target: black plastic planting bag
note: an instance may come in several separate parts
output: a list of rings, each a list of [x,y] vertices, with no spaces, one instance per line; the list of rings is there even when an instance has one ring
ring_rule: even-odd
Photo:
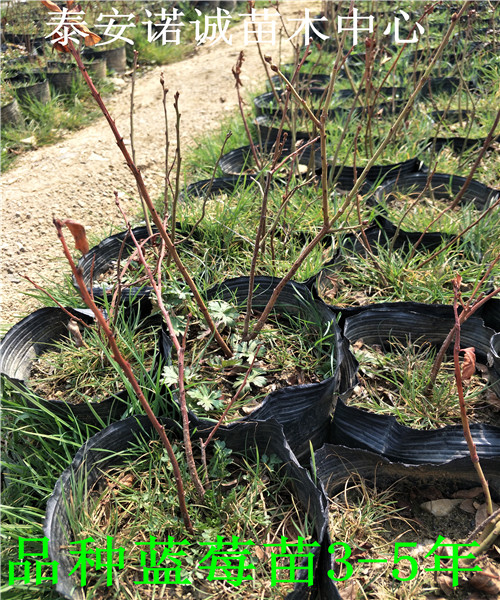
[[[223,193],[232,193],[239,188],[243,189],[250,186],[255,183],[255,179],[250,176],[240,175],[230,175],[228,176],[202,180],[189,184],[183,191],[179,199],[182,201],[188,201],[193,198],[204,198],[219,195]]]
[[[381,179],[391,179],[406,176],[419,170],[420,162],[417,156],[404,161],[386,165],[374,165],[368,170],[366,178],[370,181],[377,181]],[[347,181],[352,181],[352,187],[354,186],[356,173],[358,177],[365,168],[362,166],[357,167],[355,172],[354,166],[345,166],[337,165],[333,166],[328,165],[328,177],[333,180],[338,176]]]
[[[307,93],[318,96],[322,96],[330,81],[330,75],[321,73],[299,72],[294,80],[294,84],[299,93]],[[267,89],[271,91],[273,86],[277,89],[285,88],[285,84],[279,75],[274,75],[266,84]],[[286,73],[288,79],[293,76],[293,72]]]
[[[59,308],[46,307],[35,311],[12,327],[1,341],[0,348],[0,373],[30,401],[30,397],[39,404],[59,415],[65,416],[71,413],[84,422],[95,423],[98,416],[107,422],[108,416],[117,418],[125,410],[126,404],[117,398],[111,397],[98,403],[84,404],[71,404],[57,400],[47,400],[34,394],[29,388],[31,367],[34,360],[45,351],[51,349],[52,344],[61,339],[68,336],[68,325],[71,314],[89,324],[95,323],[91,310],[84,310],[67,308],[69,315]],[[128,395],[124,391],[123,398]]]
[[[278,297],[273,312],[289,320],[295,328],[298,319],[304,321],[302,327],[307,327],[307,323],[316,324],[325,333],[330,332],[331,356],[335,362],[334,375],[321,382],[282,388],[269,394],[258,408],[242,420],[247,421],[275,419],[283,428],[287,439],[294,453],[300,458],[309,453],[311,444],[316,448],[324,441],[332,412],[338,397],[344,397],[348,395],[355,381],[356,363],[337,325],[335,316],[323,302],[314,298],[306,286],[293,282],[288,282]],[[245,277],[228,280],[210,290],[207,296],[235,303],[238,307],[246,304],[249,288],[249,279]],[[260,276],[255,278],[252,300],[252,311],[261,311],[265,307],[280,279]]]
[[[319,272],[304,282],[315,294],[321,293],[325,285],[330,287],[329,276],[341,273],[346,256],[357,255],[367,256],[367,250],[366,243],[368,242],[371,254],[377,255],[379,247],[390,248],[407,252],[413,249],[424,251],[434,250],[438,248],[445,242],[453,239],[453,235],[439,232],[430,232],[424,233],[406,231],[397,227],[390,221],[379,214],[370,225],[364,229],[363,235],[359,233],[349,233],[340,242],[332,258],[326,262]]]
[[[329,434],[329,443],[368,450],[395,462],[410,464],[436,464],[470,456],[461,426],[449,426],[432,430],[416,430],[399,424],[395,418],[391,416],[376,414],[348,406],[339,398]],[[480,459],[489,458],[500,461],[500,428],[482,424],[470,424],[470,430]]]
[[[74,541],[76,532],[72,531],[67,514],[67,503],[71,501],[73,490],[80,489],[90,491],[99,478],[111,468],[122,464],[123,460],[117,454],[129,448],[141,436],[145,440],[157,438],[149,419],[142,417],[132,417],[108,427],[94,436],[79,450],[70,466],[61,475],[48,502],[44,524],[44,534],[48,539],[49,560],[59,563],[57,591],[66,598],[73,600],[84,600],[85,594],[76,577],[69,574],[75,564],[68,551],[68,543]],[[277,456],[287,478],[290,482],[290,492],[314,524],[313,539],[321,545],[313,549],[314,555],[313,585],[309,586],[305,583],[296,583],[293,592],[287,595],[287,600],[341,600],[333,582],[327,575],[331,562],[328,552],[329,543],[327,499],[322,489],[313,483],[307,470],[300,466],[284,437],[282,428],[274,421],[239,423],[227,427],[221,426],[215,436],[235,452],[244,453],[252,457],[257,453]],[[163,418],[162,423],[171,439],[182,440],[182,434],[178,425]],[[192,432],[196,429],[197,435],[206,438],[211,430],[211,424],[193,419],[191,423]]]
[[[490,350],[488,354],[488,363],[491,367],[494,374],[493,389],[500,398],[500,333],[496,333],[495,335],[491,337],[490,344]]]
[[[280,130],[279,126],[281,121],[279,118],[268,115],[260,115],[255,118],[254,123],[257,127],[259,143],[266,142],[273,142],[277,140]],[[295,131],[295,139],[312,139],[312,135],[306,131]],[[286,133],[288,137],[292,136],[290,130],[284,127],[281,134]]]
[[[399,424],[394,417],[375,414],[348,406],[339,398],[330,432],[330,442],[351,447],[367,449],[382,455],[391,460],[411,464],[440,463],[469,455],[468,450],[461,426],[449,426],[441,429],[426,431],[415,430]],[[351,308],[342,320],[344,335],[351,342],[362,339],[365,344],[376,344],[386,349],[395,341],[405,343],[427,343],[440,346],[454,324],[453,307],[445,305],[430,305],[408,302]],[[483,319],[472,317],[461,326],[461,345],[474,347],[477,356],[482,362],[487,362],[495,332],[484,325]],[[500,457],[500,428],[472,423],[471,430],[479,457]],[[489,376],[493,384],[498,380],[498,374],[492,369]]]
[[[361,339],[367,344],[376,344],[388,349],[392,341],[406,343],[419,343],[424,342],[440,346],[443,342],[455,323],[452,305],[437,305],[408,302],[401,303],[383,303],[376,305],[354,308],[355,314],[345,320],[344,334],[348,340],[352,342]],[[495,331],[485,326],[482,320],[476,317],[471,317],[464,322],[461,327],[461,347],[473,346],[479,359],[485,361],[490,347],[490,341]]]
[[[254,162],[252,147],[248,145],[231,151],[221,157],[219,165],[223,173],[227,175],[237,175],[246,172],[254,173],[258,170]],[[321,167],[321,156],[319,146],[317,142],[299,151],[285,166],[291,165],[296,161],[304,167],[310,167],[313,172]],[[264,141],[260,145],[258,141],[254,142],[254,146],[258,157],[262,157],[264,163],[269,163],[269,157],[274,153],[275,145],[273,141]],[[285,157],[295,152],[300,147],[295,147],[288,138],[283,145],[280,156],[279,161],[283,161]]]
[[[455,324],[453,306],[408,302],[395,302],[368,306],[339,309],[331,308],[341,313],[340,319],[345,337],[351,342],[361,339],[367,344],[376,344],[387,350],[394,341],[420,344],[425,342],[439,348]],[[495,330],[485,325],[483,317],[472,316],[461,325],[461,348],[473,347],[477,357],[482,363],[490,366],[489,374],[490,384],[497,393],[500,389],[499,379],[500,369],[496,368],[494,362]],[[490,308],[485,305],[485,309],[490,309],[492,316],[488,316],[488,323],[495,323],[494,310],[499,306],[493,303]]]
[[[352,475],[356,474],[373,483],[376,481],[377,488],[381,490],[386,489],[403,478],[418,485],[434,485],[452,487],[459,489],[469,486],[474,487],[478,485],[477,473],[470,457],[460,458],[437,464],[428,464],[410,465],[399,462],[393,462],[375,453],[365,450],[349,448],[340,445],[326,444],[315,453],[315,465],[317,477],[323,485],[330,498],[341,491],[344,487],[346,482]],[[500,459],[496,458],[482,458],[481,465],[493,496],[499,499],[500,495]]]
[[[431,193],[435,199],[450,201],[454,199],[466,182],[466,178],[449,174],[420,172],[422,173],[410,173],[385,183],[376,190],[374,195],[369,201],[375,205],[396,192],[418,196],[424,192],[428,197]],[[472,202],[478,210],[484,210],[500,196],[500,192],[472,179],[467,186],[461,200],[462,205]],[[383,210],[379,203],[378,208]]]
[[[428,139],[428,147],[434,148],[436,152],[439,152],[442,148],[447,147],[460,154],[472,148],[476,147],[478,148],[484,145],[487,138],[470,138],[458,136],[452,136],[448,137],[444,136],[438,136]],[[493,143],[493,139],[489,146]]]
[[[97,298],[101,298],[106,291],[106,286],[99,285],[103,275],[111,270],[117,271],[121,266],[121,270],[125,265],[129,256],[137,249],[130,234],[127,230],[106,238],[80,259],[78,266],[82,272],[83,279],[87,288],[92,290],[93,295]],[[121,297],[138,301],[142,296],[147,296],[152,289],[149,285],[123,287]],[[139,243],[146,240],[150,237],[146,226],[132,229],[134,236]],[[73,278],[74,285],[77,287],[75,279]]]
[[[136,249],[132,236],[129,231],[125,230],[106,238],[93,248],[79,260],[78,266],[81,270],[86,287],[90,290],[97,301],[106,295],[110,301],[111,297],[118,284],[118,272],[121,272]],[[140,271],[140,283],[128,283],[122,279],[120,287],[120,301],[134,306],[133,310],[137,310],[146,316],[151,312],[152,306],[149,296],[154,291],[136,256],[132,266]],[[151,239],[146,225],[132,229],[132,233],[138,243],[143,245],[143,252],[149,246],[160,246],[161,240],[157,230],[153,227],[153,239]],[[193,240],[197,240],[202,233],[201,229],[195,229],[192,233],[190,240],[180,242],[178,248],[189,248]],[[178,222],[177,227],[179,235],[184,236],[186,231],[190,233],[190,226],[186,225],[184,231]],[[106,274],[112,275],[113,283],[106,284]],[[73,284],[78,288],[75,278]],[[243,177],[241,182],[243,186]]]
[[[69,336],[68,324],[72,315],[90,325],[94,324],[94,314],[88,309],[63,309],[56,307],[46,307],[32,313],[11,328],[0,343],[0,374],[10,382],[30,404],[40,405],[61,416],[73,415],[82,422],[100,425],[120,418],[127,409],[130,397],[127,389],[98,402],[69,403],[62,400],[48,400],[30,390],[30,379],[33,362],[44,352],[52,349],[55,343]],[[168,355],[171,348],[171,340],[161,328],[161,323],[150,321],[150,325],[156,323],[158,330],[158,343],[160,351],[156,353],[151,373],[158,372],[160,356]]]

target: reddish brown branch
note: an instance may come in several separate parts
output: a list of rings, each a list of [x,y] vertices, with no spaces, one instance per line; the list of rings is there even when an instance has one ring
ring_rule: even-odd
[[[116,142],[125,159],[128,166],[135,178],[139,189],[152,217],[153,221],[166,245],[168,251],[193,295],[195,301],[198,305],[210,330],[214,335],[217,342],[226,357],[231,357],[232,353],[215,326],[206,306],[195,284],[186,268],[182,262],[172,241],[164,227],[161,219],[156,210],[145,185],[141,172],[136,166],[131,157],[118,130],[114,121],[111,117],[100,95],[94,85],[73,43],[69,39],[68,47],[78,66],[89,88],[92,95],[98,104],[110,127],[115,137]]]
[[[172,464],[177,490],[181,512],[186,528],[190,533],[195,533],[187,510],[183,482],[179,466],[172,447],[163,427],[155,416],[136,379],[129,363],[122,355],[119,349],[113,332],[109,326],[108,322],[91,297],[86,287],[83,277],[82,270],[75,265],[62,231],[63,225],[61,221],[54,219],[54,224],[56,228],[58,237],[61,242],[65,256],[70,266],[79,288],[80,293],[85,303],[93,312],[99,325],[106,336],[114,359],[123,371],[153,426],[158,433],[166,449]]]
[[[180,344],[171,320],[170,315],[163,302],[161,280],[161,271],[157,271],[157,281],[153,275],[146,260],[141,246],[135,237],[129,222],[119,203],[117,196],[115,196],[116,202],[123,216],[137,251],[139,259],[145,270],[155,293],[158,305],[167,325],[168,330],[178,356],[179,368],[179,377],[178,381],[179,391],[179,402],[183,426],[183,435],[186,459],[191,478],[201,500],[205,492],[198,475],[193,455],[190,435],[189,422],[189,417],[186,398],[184,379],[184,358],[185,346]]]
[[[455,377],[459,402],[462,425],[472,462],[480,480],[485,496],[488,516],[493,513],[493,509],[491,497],[488,484],[481,467],[480,462],[470,430],[466,409],[464,396],[462,374],[460,368],[460,357],[459,359],[460,345],[461,321],[458,312],[458,307],[460,296],[460,289],[461,277],[458,275],[454,281],[454,305],[453,305],[455,321],[455,334],[454,353],[453,351]]]

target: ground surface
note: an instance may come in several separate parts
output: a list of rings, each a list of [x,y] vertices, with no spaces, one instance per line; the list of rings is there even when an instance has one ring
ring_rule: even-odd
[[[34,287],[22,276],[25,275],[43,286],[44,280],[61,281],[70,268],[61,258],[62,253],[52,221],[53,217],[75,219],[100,238],[114,225],[122,227],[123,221],[114,202],[114,189],[123,197],[123,206],[131,215],[137,212],[138,202],[134,179],[127,167],[103,116],[90,126],[67,136],[59,143],[29,152],[20,157],[15,166],[1,176],[2,208],[0,235],[1,265],[0,279],[3,323],[13,323],[39,306],[37,302],[24,294]],[[173,95],[178,90],[182,118],[181,147],[184,155],[196,139],[213,128],[219,128],[220,121],[237,110],[237,96],[231,71],[241,50],[245,51],[242,80],[246,90],[260,89],[266,77],[255,44],[244,45],[244,22],[231,29],[233,37],[231,46],[223,42],[197,48],[193,55],[179,63],[154,68],[139,78],[135,90],[135,144],[138,162],[152,197],[158,196],[163,188],[163,175],[165,138],[160,73],[164,73],[165,85],[169,89],[168,106],[170,130],[174,129]],[[130,77],[125,77],[123,88],[106,102],[121,134],[129,137]],[[287,1],[281,5],[280,12],[286,19],[303,17],[305,3]],[[263,50],[277,62],[281,45],[264,44]],[[287,57],[293,55],[290,43],[282,43],[282,54]],[[320,4],[308,2],[307,8],[316,9]],[[295,23],[287,23],[293,32]]]

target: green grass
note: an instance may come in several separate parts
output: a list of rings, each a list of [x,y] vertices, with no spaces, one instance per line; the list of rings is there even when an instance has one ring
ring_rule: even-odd
[[[458,153],[451,148],[445,146],[437,153],[433,153],[431,149],[421,154],[422,159],[425,163],[434,165],[436,172],[455,174],[463,177],[467,177],[476,161],[479,153],[481,150],[481,144],[475,148],[472,148],[461,153]],[[475,179],[488,186],[498,189],[500,178],[500,163],[497,156],[498,142],[496,142],[490,148],[484,156],[474,174]]]
[[[199,415],[217,419],[238,389],[247,379],[238,399],[227,416],[229,421],[250,413],[271,392],[292,384],[318,382],[333,375],[335,368],[335,347],[333,335],[319,319],[315,321],[312,306],[310,320],[292,316],[269,319],[258,337],[251,341],[242,341],[244,307],[219,300],[208,301],[208,308],[235,353],[230,360],[220,355],[220,351],[210,338],[200,315],[197,319],[191,318],[188,333],[185,354],[187,368],[185,376],[188,406]],[[172,307],[180,335],[184,333],[188,314],[194,315],[198,312],[192,301]],[[176,358],[173,364],[164,368],[163,376],[166,385],[177,385],[179,375]],[[254,320],[249,323],[251,331]]]
[[[429,251],[409,252],[373,245],[373,255],[345,253],[341,262],[323,273],[321,291],[327,301],[338,306],[406,300],[450,304],[453,298],[452,282],[457,273],[462,275],[465,299],[500,250],[499,241],[490,234],[500,228],[498,209],[465,233],[461,241],[433,257]],[[42,537],[41,524],[46,503],[58,477],[81,445],[96,429],[69,418],[56,417],[46,407],[26,405],[26,400],[5,385],[3,409],[3,434],[7,450],[2,457],[2,472],[9,482],[3,494],[4,518],[2,556],[5,562],[16,557],[18,536]],[[90,535],[104,548],[106,535],[113,535],[127,550],[127,565],[119,579],[131,598],[138,598],[142,592],[128,583],[134,576],[131,548],[138,541],[153,535],[164,541],[167,532],[178,540],[186,536],[180,526],[170,464],[157,441],[136,447],[121,471],[109,472],[91,498],[74,497],[69,517],[81,537]],[[198,535],[203,528],[206,538],[192,538],[194,556],[189,570],[200,588],[207,576],[198,568],[203,549],[196,543],[211,536],[237,534],[248,539],[272,539],[279,534],[308,535],[310,529],[283,486],[273,457],[253,462],[231,454],[217,443],[207,461],[211,485],[203,504],[196,498],[188,482],[187,491]],[[432,428],[457,422],[457,403],[449,363],[443,367],[431,399],[424,392],[434,352],[428,346],[395,348],[386,353],[360,345],[354,347],[361,366],[362,383],[348,401],[351,405],[394,417],[411,427]],[[184,233],[204,214],[195,236],[177,248],[203,291],[222,280],[249,273],[262,196],[258,186],[206,199],[187,199],[177,213]],[[288,197],[286,193],[301,181],[292,179],[286,188],[285,177],[269,191],[265,247],[257,262],[257,274],[282,276],[321,225],[321,188],[307,185]],[[373,494],[361,486],[355,493],[332,498],[330,527],[333,538],[355,544],[376,558],[393,550],[398,535],[413,536],[413,523],[405,522],[393,494]],[[236,337],[241,323],[220,325],[237,351],[237,364],[225,364],[213,358],[204,327],[188,296],[175,305],[178,331],[183,333],[187,314],[192,313],[190,330],[194,340],[186,356],[192,368],[188,378],[188,401],[197,412],[217,417],[223,405],[214,385],[219,377],[228,379],[225,402],[242,378],[256,347],[244,347]],[[323,378],[331,372],[331,357],[324,353],[322,334],[301,335],[312,324],[300,322],[301,334],[276,321],[270,322],[260,338],[268,357],[259,356],[238,410],[253,409],[264,389],[259,378],[272,369],[291,381],[307,368],[311,377]],[[23,149],[21,140],[35,135],[36,144],[50,143],[56,127],[72,128],[87,109],[83,94],[77,100],[59,99],[47,107],[25,106],[27,124],[19,135],[6,131],[6,148]],[[459,157],[445,149],[436,157],[421,154],[418,146],[433,124],[423,118],[422,99],[398,138],[398,150],[410,155],[418,151],[432,169],[466,175],[477,155],[477,149]],[[225,152],[248,143],[239,115],[202,140],[186,161],[185,181],[209,178],[228,130],[234,131]],[[358,209],[354,202],[340,218],[328,240],[310,254],[293,278],[300,281],[314,275],[342,244],[348,225],[360,234],[359,220],[369,222],[376,212],[361,195]],[[411,196],[384,202],[389,218],[405,230],[422,231],[447,204],[425,198],[413,207]],[[433,583],[422,579],[399,586],[371,571],[358,598],[414,598],[433,589]],[[480,214],[469,206],[445,213],[430,230],[458,234],[475,221]],[[478,95],[488,98],[498,70],[495,63],[485,67],[485,55],[460,58],[459,68],[485,73]],[[466,400],[472,419],[485,420],[490,410],[485,406],[485,383],[475,375]],[[31,588],[7,585],[1,590],[8,599],[56,598],[50,584]],[[493,151],[487,154],[474,178],[498,187],[500,161]],[[49,288],[62,304],[82,305],[68,279],[64,285]],[[366,124],[353,119],[339,158],[350,161],[357,128]],[[157,414],[168,413],[170,397],[155,397],[154,409]],[[377,119],[373,124],[373,134],[385,135],[392,119]],[[332,216],[343,202],[340,193],[329,191]],[[102,578],[93,575],[88,597],[102,592]],[[219,319],[240,319],[220,306],[210,306]],[[153,44],[143,61],[167,60]],[[165,267],[164,281],[176,281],[180,277],[174,267]],[[476,104],[478,116],[486,121],[487,101]],[[187,483],[188,479],[180,443],[175,448]],[[444,99],[436,97],[426,107],[442,107]],[[332,123],[332,138],[337,139],[342,126]],[[91,379],[93,370],[88,362],[82,369]],[[184,286],[178,286],[170,296],[182,295]],[[146,382],[156,394],[159,381]],[[383,159],[394,161],[393,146]],[[142,412],[133,401],[128,413]],[[332,57],[315,56],[326,65]],[[499,285],[499,269],[493,275],[493,282]],[[130,336],[128,346],[140,351]],[[176,377],[174,356],[170,377]],[[253,598],[251,585],[244,596]],[[438,20],[445,22],[450,16],[442,14]],[[483,292],[492,285],[490,280],[483,285]],[[348,85],[339,80],[339,89]]]
[[[4,171],[13,165],[17,156],[24,152],[57,142],[68,132],[83,128],[99,117],[101,113],[95,106],[93,98],[89,97],[86,86],[81,82],[76,82],[69,94],[56,94],[53,89],[51,99],[48,103],[44,104],[35,99],[27,98],[20,102],[20,106],[23,116],[23,122],[16,126],[9,126],[2,129],[1,149],[2,155],[2,163]],[[111,84],[104,82],[97,86],[102,94],[109,94],[113,88]]]
[[[279,464],[273,456],[250,459],[233,454],[223,443],[217,442],[207,451],[207,472],[210,484],[202,502],[190,484],[181,444],[174,444],[174,450],[180,463],[184,478],[189,511],[196,528],[195,536],[187,534],[179,516],[172,470],[164,448],[157,440],[148,442],[139,442],[123,456],[124,466],[108,471],[91,493],[82,497],[79,486],[74,488],[73,497],[68,504],[67,513],[76,535],[76,540],[92,537],[96,547],[106,547],[106,536],[112,536],[114,548],[124,548],[124,568],[113,571],[113,588],[106,590],[104,573],[97,574],[89,569],[89,584],[86,597],[115,598],[118,590],[131,598],[142,598],[151,585],[133,585],[132,581],[143,581],[141,571],[137,569],[140,548],[136,545],[154,538],[165,542],[170,535],[173,543],[172,551],[184,551],[187,555],[181,559],[181,578],[192,582],[183,589],[187,591],[197,589],[219,594],[224,589],[245,593],[245,598],[258,598],[262,585],[270,580],[269,562],[257,559],[267,550],[260,545],[279,539],[280,532],[286,530],[292,540],[297,534],[309,539],[309,524],[306,517],[293,503],[286,490],[287,480],[280,475]],[[205,560],[209,543],[215,543],[219,535],[227,542],[236,532],[242,542],[255,541],[257,551],[250,547],[246,564],[253,564],[252,574],[255,581],[244,582],[236,588],[226,583],[207,583],[209,561]],[[284,585],[269,591],[271,598],[282,597]],[[200,477],[204,475],[199,458],[199,449],[194,448],[200,466]]]
[[[452,361],[445,362],[441,368],[435,385],[430,395],[427,391],[431,369],[435,358],[435,349],[424,342],[421,346],[417,343],[399,344],[395,341],[390,352],[385,352],[363,345],[355,351],[355,355],[360,364],[360,375],[361,383],[349,401],[349,405],[381,414],[394,416],[400,423],[409,427],[423,429],[434,428],[438,422],[441,426],[460,424],[460,409],[457,401],[453,365]],[[488,386],[483,377],[474,376],[470,385],[465,388],[465,400],[470,421],[497,423],[494,411],[488,410],[487,393]]]
[[[6,483],[2,495],[2,561],[3,581],[1,592],[3,597],[15,600],[33,598],[33,594],[44,600],[54,600],[59,597],[49,583],[40,586],[8,585],[6,571],[9,560],[13,561],[17,560],[18,537],[35,538],[43,537],[42,526],[47,500],[51,493],[59,476],[71,461],[77,450],[86,440],[97,432],[97,428],[83,424],[80,420],[70,417],[62,418],[54,414],[46,408],[35,404],[28,405],[13,394],[5,384],[3,391],[2,412],[2,437],[9,450],[2,453],[1,470]]]

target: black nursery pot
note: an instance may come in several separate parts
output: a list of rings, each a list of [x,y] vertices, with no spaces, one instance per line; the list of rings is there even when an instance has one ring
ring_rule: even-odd
[[[80,80],[80,73],[74,69],[69,71],[48,71],[46,75],[49,82],[58,92],[64,93],[68,93],[71,91],[73,84]]]
[[[134,242],[128,230],[127,230],[106,238],[79,260],[78,266],[82,272],[83,279],[87,288],[92,291],[97,300],[111,293],[111,289],[98,284],[101,277],[112,268],[116,268],[117,261],[121,260],[122,268],[127,259],[135,250]],[[152,289],[150,285],[125,287],[121,291],[121,298],[127,302],[143,302],[146,313],[151,310],[151,304],[148,298]],[[149,237],[147,226],[132,229],[135,238],[141,243]],[[73,284],[77,287],[76,281],[73,277]]]
[[[398,192],[417,196],[426,190],[439,200],[453,200],[466,182],[466,178],[454,175],[439,173],[430,174],[425,172],[407,174],[403,177],[389,181],[379,187],[369,201],[373,204],[378,204],[393,193]],[[473,202],[477,210],[484,210],[499,197],[500,192],[472,179],[467,187],[461,200],[462,205]],[[380,211],[385,212],[381,206]]]
[[[484,145],[487,138],[472,138],[456,136],[446,137],[437,136],[429,139],[428,146],[426,147],[434,147],[435,151],[438,152],[445,147],[449,147],[455,152],[459,154],[471,149],[480,147]],[[493,138],[489,146],[490,146],[495,142],[495,138]]]
[[[431,430],[416,430],[399,424],[394,417],[377,414],[348,406],[340,398],[337,403],[330,433],[329,443],[368,450],[383,456],[391,461],[417,465],[441,463],[470,456],[461,426],[452,426]],[[432,305],[410,302],[398,302],[352,308],[345,310],[341,309],[344,335],[351,342],[361,339],[368,345],[375,344],[386,350],[396,341],[403,343],[426,343],[439,348],[454,325],[453,307],[448,305]],[[480,362],[487,365],[488,355],[496,343],[495,331],[485,326],[482,318],[472,317],[462,325],[461,338],[463,347],[473,347]],[[470,426],[480,459],[500,459],[500,428],[478,423]],[[500,374],[493,368],[490,372],[490,381],[497,386]]]
[[[251,145],[247,145],[231,151],[221,157],[219,165],[224,174],[229,175],[235,175],[242,174],[246,171],[251,172],[248,174],[254,174],[256,171]],[[315,143],[305,148],[296,155],[296,159],[300,165],[307,167],[311,167],[314,172],[321,167],[321,158],[319,144]],[[263,141],[263,143],[254,142],[258,154],[270,155],[274,150],[274,143],[271,141]],[[281,155],[281,160],[292,153],[297,149],[292,144],[290,140],[286,140]]]
[[[492,376],[493,381],[492,385],[495,392],[500,398],[500,333],[497,333],[491,337],[490,344],[490,350],[488,354],[489,364],[491,364],[494,375]]]
[[[4,126],[11,125],[16,125],[22,121],[22,115],[17,100],[15,98],[6,104],[1,107],[2,122]]]
[[[263,115],[281,118],[283,114],[281,107],[277,105],[274,92],[267,92],[255,97],[253,100],[256,116],[260,116]],[[332,108],[328,110],[328,116],[331,118],[346,116],[350,112],[342,108]],[[300,118],[307,115],[306,111],[302,109],[298,109],[297,114]],[[284,90],[278,89],[277,88],[276,93],[279,99],[284,95]],[[320,96],[324,93],[315,87],[315,95]]]
[[[11,84],[13,87],[27,85],[31,83],[37,83],[45,81],[46,77],[43,71],[39,69],[33,69],[28,72],[22,71],[16,73],[11,76],[6,78],[7,83]]]
[[[48,81],[44,80],[30,85],[21,86],[16,88],[16,92],[20,100],[29,99],[35,99],[43,104],[47,104],[50,100],[51,96]]]
[[[109,49],[104,46],[97,48],[86,48],[83,53],[83,57],[86,59],[105,59],[106,61],[107,68],[121,74],[127,70],[126,51],[125,43],[123,46],[115,48]]]
[[[317,476],[323,485],[329,497],[334,496],[344,489],[347,481],[355,474],[376,485],[379,490],[388,489],[402,479],[417,486],[428,485],[442,486],[453,489],[463,489],[469,487],[477,487],[478,483],[476,471],[469,457],[459,458],[440,463],[425,463],[417,465],[408,465],[403,462],[391,461],[374,452],[335,444],[325,444],[322,448],[315,452],[315,464]],[[482,458],[481,463],[492,494],[497,500],[500,496],[500,461],[496,458]]]
[[[315,324],[321,330],[330,334],[327,350],[335,362],[333,375],[318,383],[288,386],[270,393],[258,408],[242,420],[249,422],[256,420],[275,420],[282,426],[287,440],[292,450],[299,459],[309,456],[310,446],[318,447],[325,441],[331,415],[338,398],[347,397],[355,382],[356,362],[350,352],[346,341],[338,328],[335,314],[304,285],[292,281],[287,283],[279,295],[275,304],[274,313],[289,321],[292,327],[300,327],[304,329],[309,324]],[[245,307],[249,290],[249,277],[241,277],[228,280],[208,291],[208,297],[221,299]],[[252,310],[258,312],[263,310],[281,279],[259,275],[255,279],[252,300]]]
[[[321,297],[324,291],[331,288],[330,277],[341,273],[347,256],[354,255],[367,256],[366,241],[369,245],[371,253],[376,256],[380,247],[397,251],[408,252],[412,250],[421,251],[437,250],[444,242],[453,240],[453,235],[440,232],[412,232],[402,229],[381,215],[377,215],[373,221],[365,230],[362,238],[357,233],[349,233],[342,240],[332,258],[323,265],[319,272],[304,282],[315,294]],[[336,311],[340,311],[342,318],[349,314],[347,309],[338,309],[331,307]]]
[[[122,270],[130,257],[136,249],[131,233],[127,230],[107,237],[80,259],[78,265],[82,272],[83,279],[88,290],[91,290],[96,301],[101,301],[105,296],[110,300],[117,286],[118,277],[115,284],[107,286],[105,282],[101,283],[105,274],[112,271],[117,275],[117,269]],[[128,306],[133,306],[133,310],[145,316],[150,314],[152,306],[150,297],[153,290],[148,281],[143,281],[140,285],[132,283],[126,284],[122,282],[120,292],[120,300]],[[139,244],[148,240],[147,244],[155,245],[160,243],[160,237],[155,227],[152,228],[154,238],[149,240],[150,236],[146,225],[132,229],[132,233]],[[218,183],[214,181],[213,189],[231,189],[237,182],[228,183],[223,181]],[[193,195],[197,192],[203,195],[204,182],[200,182],[189,190]],[[178,247],[188,247],[190,241],[180,243]],[[178,228],[181,233],[185,231],[178,223]],[[192,236],[195,240],[198,232],[194,231]],[[78,288],[75,278],[73,278],[73,284]],[[186,201],[186,193],[182,199]],[[252,183],[248,177],[248,184]]]
[[[27,99],[34,99],[44,104],[45,104],[51,100],[50,89],[45,74],[40,70],[35,69],[28,73],[24,72],[20,72],[6,79],[7,82],[13,86],[20,101]]]
[[[77,495],[75,490],[91,490],[95,483],[112,468],[124,463],[119,454],[132,447],[141,438],[145,441],[156,439],[157,435],[148,419],[143,416],[132,417],[108,427],[90,439],[78,452],[69,467],[62,473],[48,502],[44,523],[44,534],[48,539],[48,549],[50,560],[59,564],[56,591],[69,600],[84,600],[85,592],[76,575],[70,575],[75,561],[68,551],[68,544],[73,541],[78,531],[73,531],[68,518],[68,502]],[[251,423],[239,423],[218,428],[216,437],[234,452],[251,457],[274,454],[277,458],[280,471],[290,483],[289,490],[295,500],[308,516],[314,527],[311,537],[321,545],[310,550],[314,553],[313,566],[313,585],[309,586],[305,583],[296,583],[293,592],[287,595],[287,600],[341,600],[332,580],[326,576],[331,566],[331,557],[328,553],[329,544],[327,500],[323,491],[313,483],[307,470],[301,467],[285,440],[281,427],[275,422],[264,422],[256,421]],[[191,417],[191,429],[199,437],[206,438],[211,430],[212,424]],[[182,443],[182,433],[177,423],[161,419],[169,439]]]
[[[254,122],[257,128],[259,142],[275,142],[278,136],[280,120],[268,115],[260,115],[255,118]],[[296,131],[295,134],[296,139],[311,139],[311,134],[305,131]],[[289,138],[291,137],[291,132],[284,128],[282,132],[286,132]]]
[[[402,162],[386,165],[375,165],[370,168],[367,174],[367,179],[372,182],[388,178],[394,179],[414,173],[419,170],[420,163],[418,157],[415,157]],[[351,182],[354,186],[355,169],[351,166],[341,166],[337,165],[334,167],[328,166],[328,177],[334,180],[337,176],[347,182]],[[356,169],[357,176],[365,169],[361,166]]]
[[[330,333],[331,346],[328,350],[335,362],[334,374],[320,383],[285,387],[269,394],[258,408],[242,420],[274,418],[283,425],[287,439],[295,439],[291,449],[300,457],[309,452],[309,441],[316,447],[324,442],[329,419],[338,396],[344,396],[353,384],[355,368],[353,359],[336,323],[335,316],[321,300],[316,300],[307,286],[289,281],[279,296],[274,311],[295,324],[299,318],[304,322],[314,323]],[[79,265],[83,272],[87,287],[91,286],[90,275],[93,267],[94,279],[116,261],[121,250],[123,260],[135,247],[127,232],[122,232],[103,241],[80,260]],[[241,277],[227,280],[207,291],[208,299],[221,299],[245,308],[249,290],[249,277]],[[252,310],[260,311],[264,308],[280,280],[272,277],[259,276],[255,278]],[[151,310],[150,287],[130,288],[128,294],[123,293],[122,297],[133,309],[145,314]],[[96,297],[110,294],[111,290],[93,286],[93,292]],[[146,239],[148,235],[145,227],[134,230],[137,240]],[[163,354],[163,361],[170,361],[170,345]]]
[[[25,399],[28,404],[36,406],[40,405],[63,418],[71,415],[81,422],[96,425],[100,425],[120,418],[128,408],[129,393],[125,390],[98,402],[73,404],[60,400],[48,400],[34,393],[30,388],[31,371],[34,360],[46,351],[51,350],[52,345],[64,337],[68,337],[68,323],[72,315],[90,325],[94,324],[94,316],[90,310],[68,308],[64,310],[57,307],[45,307],[34,312],[10,329],[0,343],[0,373]],[[167,335],[158,326],[159,344],[163,355],[168,354],[171,342]],[[160,368],[160,354],[157,354],[152,368],[154,372]]]
[[[322,96],[330,81],[330,77],[328,74],[314,73],[307,73],[299,72],[295,86],[299,93],[308,93],[314,96]],[[272,85],[274,85],[275,89],[280,89],[284,87],[283,81],[279,75],[276,75],[271,78]],[[266,84],[266,86],[269,91],[273,91],[272,90],[269,80]]]
[[[229,176],[202,180],[189,184],[183,191],[179,199],[186,202],[193,198],[203,198],[215,196],[225,193],[230,194],[239,188],[243,189],[249,187],[255,183],[255,179],[251,176],[233,175]]]

